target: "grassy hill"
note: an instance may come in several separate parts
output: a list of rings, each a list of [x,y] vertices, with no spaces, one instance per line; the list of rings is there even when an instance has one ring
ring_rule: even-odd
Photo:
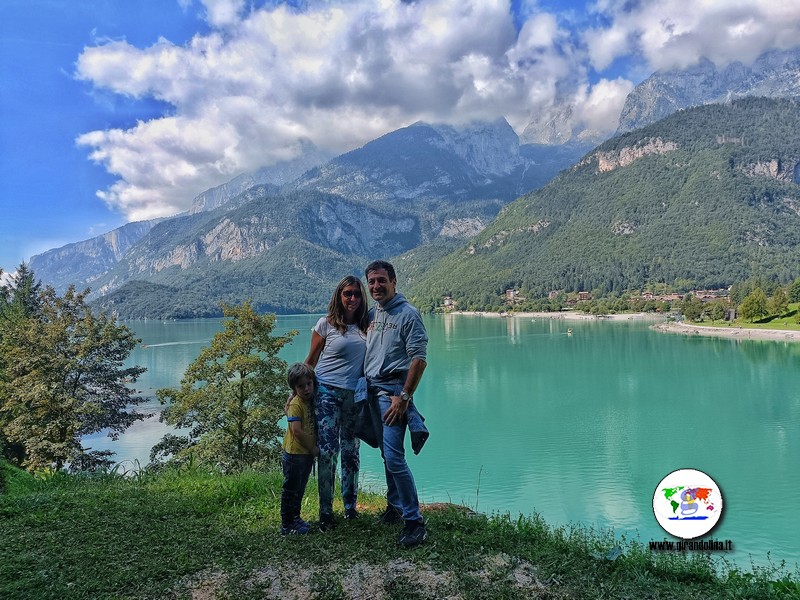
[[[484,516],[453,505],[423,506],[430,533],[424,545],[409,552],[396,545],[397,528],[380,525],[375,517],[386,501],[375,494],[364,492],[359,497],[360,520],[342,523],[330,533],[284,538],[278,534],[281,476],[278,472],[225,475],[197,469],[150,474],[82,476],[53,475],[34,477],[0,462],[0,472],[5,473],[5,492],[0,491],[0,595],[4,600],[175,598],[291,598],[302,599],[383,598],[387,599],[452,598],[477,599],[510,598],[797,598],[799,577],[776,568],[744,572],[732,567],[715,568],[718,558],[699,553],[652,553],[638,544],[615,539],[613,534],[576,527],[552,529],[538,517]],[[312,519],[317,510],[315,484],[311,481],[303,505],[303,516]]]
[[[796,172],[800,157],[800,107],[795,101],[748,98],[726,105],[712,105],[681,111],[653,125],[607,141],[544,187],[509,204],[485,230],[437,263],[413,284],[409,294],[422,306],[440,302],[443,295],[452,295],[462,309],[500,304],[500,296],[508,288],[519,288],[526,297],[543,297],[551,290],[615,292],[640,288],[649,283],[663,283],[678,289],[722,287],[757,275],[786,284],[800,274],[800,189]]]

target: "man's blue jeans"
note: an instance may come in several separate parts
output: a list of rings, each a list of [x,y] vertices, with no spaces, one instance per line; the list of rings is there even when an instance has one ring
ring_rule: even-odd
[[[422,516],[420,512],[418,496],[413,476],[405,458],[404,443],[405,434],[407,429],[405,419],[402,423],[391,426],[383,424],[383,444],[381,450],[384,461],[387,486],[387,496],[388,504],[402,513],[404,521],[422,521]],[[377,398],[382,416],[391,405],[390,395],[381,393]],[[400,390],[391,389],[387,393],[399,396]],[[370,394],[377,394],[382,390],[371,387]]]

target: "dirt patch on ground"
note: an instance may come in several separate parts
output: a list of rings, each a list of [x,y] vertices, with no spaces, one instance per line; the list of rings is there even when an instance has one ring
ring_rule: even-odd
[[[461,600],[465,577],[483,586],[505,585],[524,598],[551,598],[560,596],[538,579],[534,564],[502,554],[485,556],[480,569],[466,573],[459,573],[438,569],[426,563],[417,563],[404,559],[397,559],[383,565],[360,562],[350,565],[307,566],[290,563],[265,566],[254,571],[241,585],[248,594],[268,599],[304,600],[331,597],[365,600],[382,600],[409,596],[442,600]],[[237,593],[223,573],[203,573],[189,581],[186,586],[193,600],[208,600],[236,597]]]
[[[226,574],[217,572],[211,573],[204,573],[192,579],[187,586],[192,600],[213,600],[218,597],[227,582],[228,578]]]

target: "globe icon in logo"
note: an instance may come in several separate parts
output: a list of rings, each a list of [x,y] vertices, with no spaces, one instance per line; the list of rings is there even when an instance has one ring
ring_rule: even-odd
[[[676,537],[686,540],[697,538],[712,530],[722,516],[723,504],[720,488],[712,478],[702,471],[691,469],[679,469],[665,476],[655,489],[653,500],[653,510],[657,521],[666,532]]]

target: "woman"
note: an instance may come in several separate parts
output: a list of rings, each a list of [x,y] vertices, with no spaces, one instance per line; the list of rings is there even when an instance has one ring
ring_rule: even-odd
[[[319,320],[313,329],[310,350],[305,362],[315,368],[319,386],[315,409],[318,430],[319,462],[318,480],[320,515],[320,529],[324,531],[334,527],[333,497],[337,460],[341,450],[341,483],[345,520],[358,518],[356,506],[360,460],[359,455],[359,439],[354,436],[354,393],[358,379],[362,377],[366,343],[366,331],[368,324],[368,311],[365,289],[359,277],[348,275],[340,281],[330,301],[327,315]]]

